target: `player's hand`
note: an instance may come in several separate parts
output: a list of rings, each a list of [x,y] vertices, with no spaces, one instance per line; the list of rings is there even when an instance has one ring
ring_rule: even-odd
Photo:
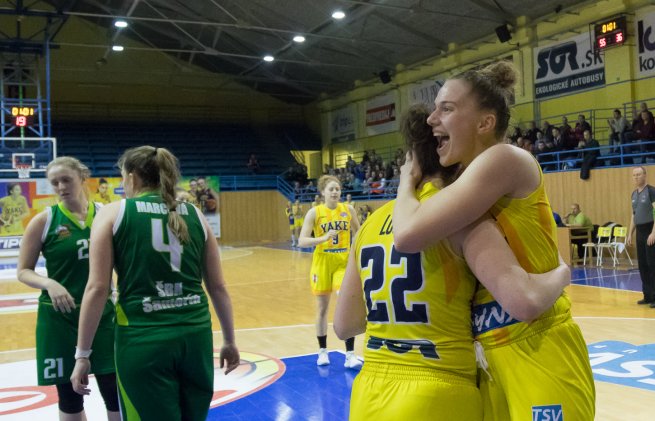
[[[47,290],[54,307],[55,311],[59,311],[65,313],[69,313],[76,308],[75,302],[73,298],[69,293],[66,288],[56,281],[52,280],[51,279],[47,287]]]
[[[649,246],[653,246],[655,243],[655,234],[651,233],[648,237],[647,240],[647,245]]]
[[[74,368],[70,379],[73,388],[75,392],[81,395],[89,395],[90,391],[88,387],[89,382],[88,377],[90,370],[91,365],[89,358],[80,358],[76,360]]]
[[[219,358],[220,364],[220,369],[225,368],[225,374],[229,373],[238,367],[240,363],[240,355],[238,350],[235,344],[225,344],[221,349]]]
[[[632,246],[632,235],[631,233],[627,235],[626,240],[626,246]]]
[[[340,231],[336,230],[332,229],[333,230],[329,230],[326,234],[327,238],[327,240],[332,239],[338,236],[339,232]]]
[[[421,170],[418,164],[413,158],[413,154],[409,150],[406,155],[405,162],[400,169],[401,174],[400,176],[399,187],[405,185],[409,184],[413,190],[422,178]]]

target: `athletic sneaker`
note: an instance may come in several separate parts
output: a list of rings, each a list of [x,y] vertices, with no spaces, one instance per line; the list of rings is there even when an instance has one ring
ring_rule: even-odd
[[[354,351],[347,351],[346,354],[344,366],[345,368],[356,369],[360,368],[362,365],[362,363],[357,357],[354,353]]]
[[[318,353],[317,364],[319,366],[323,366],[328,365],[330,364],[328,352],[327,352],[326,348],[320,348]]]

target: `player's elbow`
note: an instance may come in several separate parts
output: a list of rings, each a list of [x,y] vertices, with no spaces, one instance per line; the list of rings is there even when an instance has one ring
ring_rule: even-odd
[[[397,250],[403,253],[419,253],[422,249],[422,245],[419,240],[418,236],[413,234],[407,229],[398,229],[394,226],[393,230],[394,240],[394,245]]]
[[[528,323],[538,318],[544,311],[544,303],[539,299],[538,295],[530,292],[527,292],[521,300],[510,307],[508,311],[513,318]]]
[[[311,245],[306,237],[302,237],[298,238],[298,246],[302,248],[308,247],[312,246]]]

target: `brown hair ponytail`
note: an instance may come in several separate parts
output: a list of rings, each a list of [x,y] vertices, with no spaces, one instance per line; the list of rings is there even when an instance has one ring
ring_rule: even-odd
[[[145,188],[159,188],[163,199],[169,211],[168,216],[168,226],[181,243],[187,243],[190,239],[186,223],[177,211],[176,186],[180,176],[178,160],[171,152],[164,148],[156,148],[148,145],[129,149],[122,155],[118,162],[118,166],[128,173],[136,173]]]

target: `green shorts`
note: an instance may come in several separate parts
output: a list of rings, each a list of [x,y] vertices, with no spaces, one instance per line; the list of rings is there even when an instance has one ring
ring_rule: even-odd
[[[52,304],[39,302],[36,329],[36,354],[38,385],[42,386],[68,383],[75,364],[74,356],[77,337],[80,309],[79,305],[70,313],[63,313],[55,311]],[[91,364],[91,372],[97,374],[106,374],[115,372],[114,361],[114,305],[108,300],[105,306],[92,346],[93,351],[90,358]]]
[[[213,348],[212,332],[209,324],[191,326],[137,327],[116,326],[116,367],[121,409],[123,420],[135,421],[142,420],[166,421],[171,420],[206,420],[213,393],[214,379]]]

